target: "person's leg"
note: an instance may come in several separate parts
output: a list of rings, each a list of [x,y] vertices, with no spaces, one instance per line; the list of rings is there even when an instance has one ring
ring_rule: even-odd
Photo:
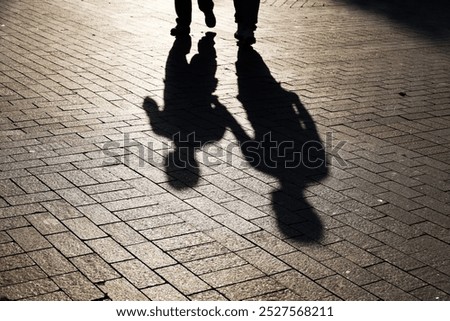
[[[208,27],[213,28],[216,24],[216,19],[213,12],[214,5],[213,0],[198,0],[198,4],[199,8],[205,15],[205,23]]]
[[[175,0],[175,9],[177,16],[176,22],[177,22],[176,27],[171,30],[171,34],[175,36],[185,34],[189,34],[190,30],[190,26],[192,19],[192,4],[191,0]]]
[[[251,7],[249,10],[249,14],[248,21],[249,25],[251,26],[253,30],[256,30],[256,28],[258,21],[258,17],[260,4],[260,0],[252,0],[248,2]]]
[[[258,20],[258,16],[260,3],[260,0],[234,0],[235,12],[235,20],[238,26],[237,31],[234,36],[240,41],[247,44],[252,44],[256,42],[254,34]]]

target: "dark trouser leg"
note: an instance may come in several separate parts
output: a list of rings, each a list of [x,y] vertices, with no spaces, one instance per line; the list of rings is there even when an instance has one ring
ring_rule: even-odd
[[[235,9],[235,20],[238,25],[245,26],[254,30],[256,29],[256,25],[258,21],[258,15],[260,3],[260,0],[233,0]]]
[[[176,23],[177,21],[177,26],[188,27],[190,26],[192,19],[192,4],[191,0],[175,0],[175,9],[177,16]]]
[[[209,12],[213,10],[214,4],[212,0],[198,0],[198,4],[199,8],[202,12]]]
[[[213,0],[197,0],[198,2],[199,9],[205,14],[205,22],[207,26],[211,28],[215,26],[216,24],[216,19],[213,13],[213,9],[214,5]]]

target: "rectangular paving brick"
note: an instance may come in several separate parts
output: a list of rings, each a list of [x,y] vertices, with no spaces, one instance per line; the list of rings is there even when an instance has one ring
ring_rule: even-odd
[[[201,231],[197,233],[191,233],[172,237],[154,241],[154,243],[164,251],[168,251],[194,246],[212,242],[215,241]]]
[[[214,290],[209,290],[207,291],[206,291],[194,294],[189,296],[189,299],[192,301],[227,301],[227,299],[222,295],[218,292]]]
[[[52,280],[48,279],[41,279],[37,280],[34,280],[18,284],[6,286],[1,288],[2,295],[11,300],[18,300],[23,299],[29,297],[36,297],[36,296],[57,291],[59,288]]]
[[[23,250],[17,243],[13,242],[7,242],[9,243],[4,243],[0,244],[0,257],[6,257],[8,256],[17,254],[25,252]]]
[[[33,252],[29,253],[29,255],[36,263],[47,275],[51,276],[63,274],[76,271],[76,268],[62,255],[55,249],[51,249],[47,249]]]
[[[138,260],[131,260],[115,263],[112,266],[132,284],[139,289],[145,288],[153,286],[164,283],[164,280],[160,277],[144,264]]]
[[[381,263],[368,268],[369,271],[379,276],[388,282],[396,286],[405,291],[411,291],[421,287],[426,284],[420,280],[412,275],[408,273],[403,271],[396,267],[388,263]]]
[[[448,216],[428,208],[422,208],[411,212],[413,213],[413,214],[421,217],[445,228],[450,228],[450,219]]]
[[[0,230],[3,231],[21,227],[29,226],[29,222],[22,216],[17,216],[19,217],[12,217],[1,219],[0,220]]]
[[[319,262],[299,252],[295,252],[287,254],[278,257],[284,262],[303,274],[314,280],[335,274],[335,273]]]
[[[432,285],[436,288],[445,292],[445,293],[449,293],[450,283],[448,278],[448,274],[445,274],[431,267],[425,267],[409,272],[417,278]]]
[[[333,275],[317,281],[322,287],[335,294],[344,300],[351,301],[374,301],[378,298],[375,296],[339,275]]]
[[[197,260],[183,263],[183,265],[189,269],[192,272],[197,275],[213,272],[229,268],[246,264],[247,262],[232,252],[224,254]]]
[[[143,196],[139,197],[137,197],[129,199],[120,200],[108,202],[103,204],[104,207],[113,212],[123,210],[135,208],[139,208],[152,205],[157,205],[158,203],[157,199],[153,197]],[[137,209],[140,211],[143,209]]]
[[[124,189],[115,191],[111,191],[93,195],[91,195],[91,197],[100,203],[115,201],[120,200],[127,200],[127,199],[139,197],[144,196],[144,193],[143,193],[136,189],[132,188],[127,188],[129,189]]]
[[[166,241],[161,239],[171,238],[193,233],[198,232],[196,228],[195,228],[189,224],[185,223],[181,223],[177,224],[173,224],[149,229],[139,232],[143,235],[149,240],[161,240],[164,242]],[[174,214],[173,216],[179,220]],[[132,221],[135,222],[137,221]]]
[[[423,235],[423,232],[413,226],[408,225],[389,217],[384,217],[373,221],[375,223],[386,228],[386,229],[406,238],[407,239],[409,239]]]
[[[101,229],[110,236],[121,245],[126,246],[139,243],[145,242],[146,240],[144,237],[128,225],[122,222],[118,222],[116,223],[108,224],[101,226]]]
[[[185,296],[175,288],[169,284],[162,284],[164,285],[159,285],[142,290],[144,294],[153,301],[188,301],[187,297]]]
[[[27,194],[34,193],[44,192],[49,190],[49,188],[35,177],[33,176],[29,176],[31,177],[19,177],[14,179],[14,182],[24,190]]]
[[[15,183],[15,182],[9,179],[3,179],[5,180],[0,180],[0,196],[3,197],[18,195],[26,193]]]
[[[79,217],[81,218],[68,219],[63,221],[64,225],[70,230],[79,238],[82,240],[86,240],[99,238],[108,236],[86,217]]]
[[[243,219],[239,216],[233,213],[229,213],[227,214],[223,214],[215,216],[214,217],[215,220],[232,230],[238,233],[239,234],[245,234],[257,231],[261,230],[260,229],[259,227],[246,220]]]
[[[160,275],[171,284],[178,290],[184,294],[189,295],[194,293],[203,291],[207,290],[211,287],[180,264],[155,270]]]
[[[52,279],[72,300],[81,301],[89,301],[103,298],[104,294],[93,284],[84,276],[78,272],[73,272],[75,273],[66,274],[53,277]]]
[[[273,277],[277,282],[289,289],[298,295],[301,300],[323,300],[332,294],[312,280],[306,277],[301,273],[297,271],[293,270],[289,270],[275,275]]]
[[[392,204],[386,204],[377,207],[377,210],[399,221],[409,225],[421,222],[425,219],[409,211],[406,211]]]
[[[208,215],[196,210],[187,210],[189,211],[184,211],[177,213],[176,212],[176,216],[188,223],[200,231],[204,231],[221,227],[221,225],[216,221],[208,216]]]
[[[251,247],[254,245],[243,237],[234,231],[228,228],[224,227],[214,228],[215,229],[204,231],[207,235],[218,242],[222,246],[232,251],[235,251]]]
[[[34,214],[26,216],[26,218],[41,234],[45,235],[57,233],[67,231],[67,228],[63,225],[53,215],[49,213],[37,213],[39,214]]]
[[[70,257],[92,253],[92,250],[83,242],[71,232],[62,232],[64,233],[53,234],[47,236],[48,241],[62,253],[65,257]]]
[[[127,182],[123,181],[112,181],[114,182],[99,183],[92,185],[85,186],[81,187],[82,190],[89,195],[97,194],[115,191],[118,191],[126,189],[130,189],[131,187]]]
[[[219,203],[219,204],[225,202],[235,200],[235,197],[215,186],[211,184],[207,184],[209,185],[202,185],[195,188],[196,191],[208,198],[214,202]]]
[[[125,248],[116,242],[112,239],[108,237],[102,238],[90,240],[85,242],[90,248],[107,262],[112,263],[130,259],[133,257]]]
[[[216,242],[207,243],[195,246],[184,248],[171,251],[170,254],[176,261],[183,263],[196,260],[212,257],[230,252],[230,250],[220,244]]]
[[[118,218],[113,214],[101,205],[99,204],[92,204],[94,205],[89,205],[81,206],[77,207],[78,210],[91,220],[94,224],[99,225],[101,225],[109,223],[113,223],[119,221],[119,218]]]
[[[421,262],[413,257],[402,252],[396,249],[389,246],[381,246],[369,250],[369,252],[386,261],[405,271],[408,271],[419,268],[424,266],[424,263]]]
[[[161,214],[163,215],[158,215],[145,218],[127,221],[127,224],[131,226],[134,229],[138,231],[145,230],[155,230],[159,228],[165,227],[169,227],[173,225],[177,225],[184,226],[180,228],[187,229],[190,224],[184,223],[183,219],[179,218],[179,215],[171,214]],[[185,234],[183,233],[177,233],[176,234],[174,230],[175,235],[180,234]],[[161,233],[162,236],[165,233]]]
[[[117,181],[120,179],[107,170],[107,168],[88,168],[83,171],[98,182],[101,183],[105,183]]]
[[[354,189],[349,189],[342,192],[344,194],[350,198],[351,198],[370,207],[372,207],[386,203],[386,201],[382,196],[388,195],[389,192],[382,193],[377,195],[369,193],[358,188],[352,188]]]
[[[66,189],[62,189],[57,191],[58,194],[69,203],[75,207],[83,205],[87,205],[96,203],[91,197],[78,188],[68,188]]]
[[[213,272],[208,273],[201,275],[201,279],[208,283],[210,285],[215,288],[245,281],[261,277],[265,274],[251,265],[247,264],[243,265]]]
[[[106,293],[108,298],[114,301],[146,301],[149,299],[145,295],[141,293],[138,289],[125,279],[123,278],[107,281],[104,284],[100,285],[101,290]]]
[[[187,200],[186,201],[187,203],[199,211],[209,216],[214,216],[222,214],[226,214],[230,213],[229,211],[220,205],[207,198],[202,196],[202,197],[195,198]]]
[[[378,207],[374,208],[366,205],[355,200],[351,200],[338,204],[342,207],[354,214],[357,214],[363,218],[369,220],[380,218],[384,216],[384,214],[378,211]]]
[[[449,301],[450,297],[447,293],[443,292],[432,286],[425,286],[425,287],[412,291],[411,294],[412,295],[418,299],[424,301]]]
[[[376,196],[383,200],[393,204],[407,211],[411,211],[422,207],[424,206],[420,204],[420,200],[419,202],[415,201],[417,199],[409,199],[396,193],[392,192],[387,192],[379,194]]]
[[[236,181],[232,180],[221,174],[212,174],[214,175],[209,175],[202,177],[206,180],[212,184],[220,188],[225,191],[229,191],[238,189],[242,188],[242,185],[238,184]]]
[[[29,266],[31,267],[26,267],[18,269],[6,271],[4,272],[0,272],[0,287],[5,286],[26,282],[41,279],[47,278],[47,276],[39,267],[35,266]]]
[[[43,206],[58,219],[61,220],[72,218],[81,217],[82,215],[77,209],[65,201],[63,200],[57,200],[53,201],[42,203]]]
[[[11,237],[4,231],[0,231],[0,243],[7,243],[12,241]]]
[[[250,299],[250,298],[277,291],[285,289],[281,284],[272,279],[267,277],[261,278],[244,282],[235,284],[217,289],[221,293],[230,300],[235,301]]]
[[[249,189],[241,189],[237,190],[229,191],[231,192],[229,193],[238,199],[245,200],[245,202],[251,205],[256,207],[271,204],[271,200],[256,193]]]
[[[448,230],[442,227],[431,222],[421,222],[423,223],[415,224],[414,227],[427,234],[445,242],[449,243],[450,237],[450,233],[449,235]]]
[[[364,289],[377,296],[382,300],[387,301],[412,301],[417,300],[417,298],[395,286],[387,282],[383,281],[380,281],[364,286]]]
[[[251,264],[263,272],[267,275],[270,275],[288,270],[290,267],[276,257],[269,253],[257,247],[247,249],[237,252],[237,255],[244,259]]]
[[[344,258],[340,257],[321,262],[326,266],[336,272],[341,276],[349,280],[358,285],[365,285],[380,280],[380,278],[364,269],[352,262]]]
[[[25,267],[35,265],[35,264],[30,257],[26,254],[18,254],[4,257],[0,257],[0,271],[6,271]]]
[[[5,199],[9,204],[14,205],[19,205],[35,203],[53,200],[60,198],[57,194],[52,191],[46,191],[44,192],[39,192],[30,194],[6,197]]]
[[[244,219],[249,220],[266,216],[268,215],[261,211],[256,208],[251,206],[244,202],[240,200],[234,200],[236,201],[227,202],[223,204],[222,205],[229,210],[238,215]]]
[[[448,214],[450,211],[450,206],[447,204],[438,200],[431,198],[423,196],[422,197],[414,198],[413,200],[417,203],[421,204],[422,206],[424,205],[433,210],[443,214]]]
[[[146,195],[155,195],[162,194],[166,192],[166,190],[161,187],[157,184],[151,181],[151,179],[145,178],[138,178],[136,179],[132,179],[127,181],[128,184],[134,187]]]
[[[127,246],[127,250],[131,252],[134,256],[140,260],[152,269],[158,268],[174,264],[177,262],[165,253],[151,242],[145,242],[143,243]]]
[[[41,205],[37,204],[23,204],[25,205],[9,206],[11,207],[0,208],[0,219],[3,218],[13,217],[18,216],[36,213],[45,211],[45,210]]]
[[[332,244],[327,247],[332,250],[343,256],[359,266],[364,267],[375,264],[380,262],[381,260],[373,255],[350,243],[345,241],[340,242]]]
[[[35,228],[31,227],[24,227],[16,229],[10,230],[9,229],[8,233],[25,251],[29,251],[47,248],[51,247],[51,245]]]
[[[385,229],[384,228],[365,219],[358,215],[354,213],[345,213],[347,214],[343,214],[333,217],[341,222],[348,225],[365,234],[370,234],[383,231]]]
[[[273,255],[277,256],[298,251],[293,247],[287,243],[271,234],[264,231],[260,231],[258,232],[246,235],[246,238]]]
[[[90,281],[94,283],[98,283],[117,278],[121,277],[116,271],[99,256],[95,254],[87,254],[89,255],[78,256],[71,259],[71,261]]]
[[[74,170],[70,171],[66,171],[61,173],[61,175],[73,184],[78,187],[95,184],[98,182],[95,180],[81,170]]]

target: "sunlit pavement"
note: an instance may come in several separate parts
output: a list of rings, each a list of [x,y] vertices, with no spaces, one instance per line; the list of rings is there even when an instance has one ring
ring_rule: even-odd
[[[208,30],[201,12],[194,6],[190,38],[175,39],[168,34],[176,21],[172,1],[90,0],[0,1],[0,298],[14,300],[449,300],[450,296],[450,198],[449,194],[450,152],[450,47],[449,10],[438,0],[417,7],[401,5],[402,1],[379,1],[376,7],[360,5],[361,1],[263,0],[254,49],[236,46],[233,1],[216,0],[217,27]]]

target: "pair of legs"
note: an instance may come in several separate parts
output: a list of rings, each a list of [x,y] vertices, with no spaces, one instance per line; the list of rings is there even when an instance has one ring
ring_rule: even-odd
[[[190,30],[190,25],[192,21],[192,0],[175,0],[175,9],[177,16],[176,21],[177,23],[176,27],[171,30],[171,34],[175,36],[185,34],[189,34]],[[215,17],[213,13],[213,9],[214,5],[213,0],[197,0],[198,6],[200,10],[204,13],[205,17],[205,22],[207,26],[211,28],[215,26],[216,22]]]
[[[260,0],[233,0],[235,9],[235,21],[238,26],[237,31],[235,34],[235,38],[241,42],[247,44],[252,44],[256,42],[254,34],[258,20],[258,15],[260,3]]]

